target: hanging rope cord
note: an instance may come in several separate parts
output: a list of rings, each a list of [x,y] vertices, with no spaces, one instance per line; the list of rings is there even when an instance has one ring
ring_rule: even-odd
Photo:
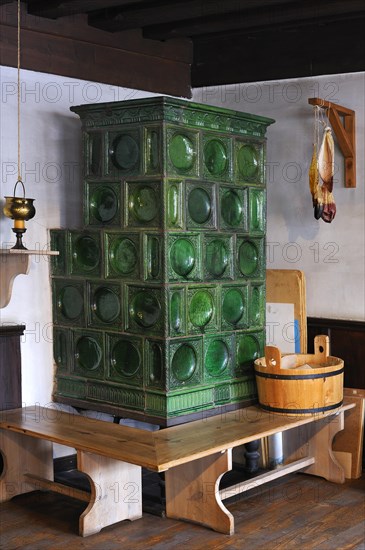
[[[314,106],[314,118],[313,137],[313,143],[317,148],[318,151],[319,141],[319,123],[320,109],[318,105]]]
[[[20,121],[20,104],[21,100],[20,79],[20,0],[18,0],[17,21],[17,111],[18,141],[17,145],[18,157],[18,181],[22,183],[21,168],[21,162],[20,158],[21,154],[20,139],[21,126]]]
[[[318,151],[320,147],[320,126],[322,126],[324,130],[328,125],[328,121],[325,120],[325,117],[327,117],[326,109],[323,108],[318,105],[314,105],[314,118],[313,139],[313,143],[317,148]]]

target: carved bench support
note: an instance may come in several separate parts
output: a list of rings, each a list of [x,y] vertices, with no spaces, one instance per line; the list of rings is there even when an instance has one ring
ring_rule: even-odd
[[[315,459],[315,463],[306,469],[305,473],[319,476],[324,478],[329,481],[337,483],[344,483],[345,479],[345,473],[343,468],[339,462],[335,458],[332,448],[333,439],[337,433],[344,429],[344,411],[338,414],[326,417],[313,423],[304,425],[285,432],[284,443],[284,452],[286,459],[290,461],[312,455]]]
[[[77,462],[78,470],[86,474],[90,480],[91,494],[62,485],[53,482],[53,461],[52,442],[27,436],[20,433],[0,430],[0,446],[4,460],[4,467],[0,480],[0,501],[4,502],[17,495],[40,489],[50,490],[86,501],[88,505],[79,518],[79,535],[86,536],[97,533],[104,527],[126,519],[133,520],[142,517],[142,490],[141,467],[117,460],[83,451],[77,451]]]
[[[142,517],[142,493],[141,468],[124,462],[85,452],[77,451],[77,458],[78,470],[86,474],[90,480],[91,490],[91,497],[89,505],[79,518],[79,533],[84,537],[98,532],[104,527],[126,519],[133,520]]]
[[[230,535],[234,533],[234,519],[232,515],[223,504],[219,492],[219,482],[224,473],[232,469],[232,448],[228,450],[195,460],[173,468],[165,472],[166,490],[166,513],[167,517],[198,523],[219,532]]]
[[[0,502],[7,501],[17,495],[29,492],[34,491],[34,484],[28,481],[26,475],[30,473],[53,481],[53,444],[49,441],[42,439],[37,439],[24,435],[20,433],[7,431],[0,429],[0,447],[4,462],[2,474],[0,476]]]

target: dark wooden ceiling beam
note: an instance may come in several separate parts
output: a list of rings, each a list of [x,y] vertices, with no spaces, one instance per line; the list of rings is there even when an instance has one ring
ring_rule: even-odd
[[[249,10],[258,8],[258,4],[257,0],[247,0],[243,3],[236,0],[225,0],[221,2],[214,0],[164,0],[163,2],[159,1],[156,5],[144,5],[140,6],[136,5],[123,7],[119,6],[112,10],[105,10],[95,11],[89,14],[89,24],[96,27],[113,32],[123,30],[156,25],[161,25],[168,24],[173,26],[178,22],[195,19],[202,21],[208,17],[219,17],[223,14],[245,13]],[[277,5],[290,4],[295,4],[298,0],[260,0],[259,7],[265,7],[269,8]]]
[[[61,38],[26,30],[21,37],[25,54],[22,57],[22,68],[44,73],[55,74],[80,80],[98,82],[131,89],[142,90],[186,97],[191,97],[190,74],[190,65],[181,64],[165,59],[151,57],[104,46],[92,45],[87,46],[75,40]],[[16,35],[11,28],[0,25],[2,40],[0,59],[0,65],[16,66]]]
[[[22,68],[120,86],[186,97],[190,96],[190,69],[194,44],[194,60],[192,75],[194,86],[212,86],[241,82],[248,83],[364,70],[365,48],[363,35],[365,6],[363,0],[225,0],[48,0],[22,0]],[[0,0],[0,64],[16,67],[17,0]],[[111,25],[119,21],[126,30],[116,26],[117,32],[108,32],[88,25],[88,18],[97,16]],[[27,14],[27,5],[38,11],[35,16]],[[46,13],[57,19],[42,17]],[[99,9],[108,5],[108,11]]]
[[[184,63],[191,64],[193,60],[192,42],[188,39],[180,38],[165,42],[146,39],[142,39],[142,33],[140,29],[133,30],[114,34],[90,27],[87,23],[87,14],[81,14],[75,15],[68,17],[64,17],[54,20],[27,14],[26,8],[22,2],[21,25],[22,29],[26,28],[30,30],[35,30],[56,36],[75,39],[90,44],[103,45],[147,55],[175,60]],[[0,21],[10,26],[17,27],[17,3],[13,1],[6,6],[0,6]]]
[[[88,13],[94,10],[113,8],[117,6],[127,6],[135,4],[139,4],[148,2],[151,3],[157,0],[26,0],[29,14],[50,18],[56,18],[81,13]]]
[[[76,16],[60,19],[55,21],[27,14],[22,4],[21,23],[21,68],[83,80],[103,83],[123,87],[185,97],[191,97],[191,87],[190,74],[192,58],[191,44],[189,40],[175,40],[164,43],[143,39],[140,33],[133,31],[115,34],[108,33],[88,27],[85,16]],[[4,5],[0,9],[0,65],[17,67],[17,16],[15,3],[10,9]]]
[[[189,19],[189,13],[185,20],[174,24],[167,24],[151,26],[146,24],[143,29],[144,36],[152,39],[165,40],[173,37],[186,36],[192,37],[213,34],[230,33],[234,31],[265,29],[271,27],[279,27],[284,24],[291,24],[295,26],[299,26],[321,20],[326,21],[350,16],[357,17],[365,12],[364,0],[350,0],[346,2],[342,0],[327,0],[319,2],[318,0],[306,0],[308,1],[284,5],[279,5],[269,10],[261,7],[259,2],[257,9],[234,13],[227,13],[219,17],[213,16],[193,19]]]
[[[362,30],[365,26],[365,18],[363,16],[345,23],[341,21],[319,26],[315,25],[304,27],[296,32],[283,31],[279,33],[274,31],[267,31],[264,38],[261,34],[254,35],[240,34],[218,41],[208,37],[196,40],[194,46],[195,56],[192,68],[192,87],[213,87],[212,94],[217,93],[223,101],[235,96],[237,101],[257,102],[259,111],[259,101],[275,91],[275,83],[270,84],[270,81],[286,79],[365,71],[365,38]],[[326,92],[328,99],[335,100],[337,89],[335,84],[331,87],[329,78]],[[297,87],[297,94],[310,92],[301,88],[300,82],[292,85]],[[233,91],[225,87],[230,84],[235,85]],[[255,83],[253,88],[247,88],[246,83]],[[260,87],[260,81],[266,84]],[[272,86],[271,92],[268,87]]]

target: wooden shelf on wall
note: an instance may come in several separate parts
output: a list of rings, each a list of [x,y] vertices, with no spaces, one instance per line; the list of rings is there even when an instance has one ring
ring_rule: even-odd
[[[16,276],[20,274],[28,274],[30,267],[30,256],[43,256],[58,255],[59,251],[48,251],[12,249],[0,249],[0,259],[1,263],[0,278],[0,308],[7,306],[11,298],[13,282]]]

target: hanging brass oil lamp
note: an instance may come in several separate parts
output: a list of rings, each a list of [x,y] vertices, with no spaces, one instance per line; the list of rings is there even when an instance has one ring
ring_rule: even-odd
[[[33,203],[35,199],[25,197],[25,186],[21,179],[18,179],[14,187],[13,196],[5,196],[5,204],[3,210],[6,217],[14,220],[14,226],[12,230],[16,235],[16,243],[13,247],[13,249],[26,249],[22,241],[23,234],[26,233],[25,222],[33,218],[36,212]],[[16,197],[16,189],[19,182],[22,186],[23,190],[23,197]]]
[[[26,231],[25,222],[33,218],[35,214],[35,209],[33,205],[34,199],[28,198],[25,197],[25,187],[21,175],[20,148],[20,0],[18,0],[17,43],[18,41],[17,54],[17,86],[18,90],[17,97],[18,140],[18,178],[14,187],[13,196],[5,196],[5,204],[3,210],[6,217],[14,220],[14,226],[12,230],[16,235],[16,244],[12,247],[15,249],[26,250],[26,248],[23,244],[22,239],[23,235]],[[20,183],[23,189],[23,197],[16,197],[16,189],[19,183]]]

